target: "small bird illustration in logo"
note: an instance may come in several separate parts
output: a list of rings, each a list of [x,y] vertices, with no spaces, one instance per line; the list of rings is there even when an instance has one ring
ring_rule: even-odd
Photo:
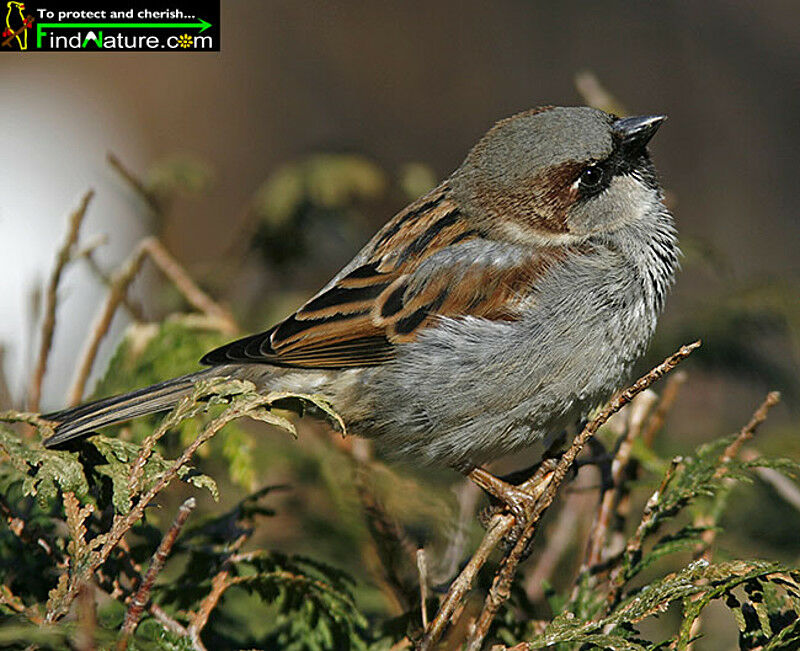
[[[6,29],[2,34],[3,38],[13,37],[8,40],[16,40],[20,50],[27,50],[27,46],[28,34],[27,29],[32,25],[32,20],[30,16],[26,18],[23,12],[25,8],[24,3],[14,0],[10,0],[7,4],[8,9],[5,20]]]

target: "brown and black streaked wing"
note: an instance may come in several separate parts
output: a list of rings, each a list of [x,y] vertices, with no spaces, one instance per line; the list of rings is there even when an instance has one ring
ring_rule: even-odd
[[[393,279],[392,275],[378,272],[375,264],[368,264],[354,270],[329,289],[313,298],[295,313],[266,332],[240,339],[210,352],[201,359],[202,364],[216,365],[232,363],[265,363],[279,366],[332,369],[381,364],[393,358],[394,349],[384,330],[371,322],[370,314],[375,301]]]
[[[448,254],[480,235],[459,213],[459,207],[448,195],[447,187],[442,185],[400,213],[381,230],[367,247],[367,262],[349,272],[328,289],[315,296],[294,314],[268,331],[232,343],[210,352],[201,361],[206,364],[261,363],[290,367],[330,369],[380,365],[394,358],[398,344],[413,340],[439,317],[476,316],[494,320],[516,319],[516,307],[536,280],[560,254],[556,252],[540,252],[504,265],[477,262],[464,255],[457,264],[425,265],[425,261],[440,252],[445,260],[451,258]]]

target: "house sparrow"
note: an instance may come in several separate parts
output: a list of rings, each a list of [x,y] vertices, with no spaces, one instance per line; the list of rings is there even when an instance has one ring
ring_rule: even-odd
[[[617,117],[588,107],[545,107],[524,112],[496,123],[481,139],[450,177],[390,220],[339,274],[296,312],[272,328],[211,351],[201,361],[210,368],[129,393],[46,415],[58,425],[44,446],[55,447],[104,426],[172,408],[201,379],[223,376],[251,380],[261,390],[323,394],[327,397],[353,433],[375,439],[384,449],[422,464],[441,464],[458,469],[517,512],[525,496],[478,465],[557,435],[614,393],[647,347],[677,266],[677,237],[646,147],[665,116]]]

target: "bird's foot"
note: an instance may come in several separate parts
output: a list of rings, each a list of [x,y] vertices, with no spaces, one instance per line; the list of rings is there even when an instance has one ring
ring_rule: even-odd
[[[511,544],[519,538],[535,511],[536,504],[547,488],[555,463],[555,459],[546,459],[536,467],[535,471],[524,481],[519,484],[513,484],[492,474],[480,467],[473,468],[467,473],[467,477],[488,493],[496,503],[480,515],[482,520],[485,524],[497,513],[507,509],[515,520],[514,526],[509,536]]]

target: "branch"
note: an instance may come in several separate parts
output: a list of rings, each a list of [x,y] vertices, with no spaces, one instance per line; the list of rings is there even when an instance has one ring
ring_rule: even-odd
[[[77,405],[82,399],[86,385],[102,341],[110,327],[117,309],[125,300],[129,286],[139,272],[144,261],[148,256],[191,305],[207,315],[222,332],[233,334],[238,330],[231,314],[215,302],[194,283],[186,272],[155,237],[147,237],[138,244],[129,258],[112,277],[106,302],[96,319],[89,337],[68,398],[69,405]]]
[[[729,463],[735,459],[739,454],[743,445],[753,437],[758,427],[766,420],[769,410],[780,401],[780,392],[774,391],[769,393],[761,404],[752,415],[750,420],[740,431],[736,437],[725,449],[719,458],[719,462],[714,475],[714,479],[722,479],[728,472]],[[695,551],[695,558],[702,558],[710,562],[711,556],[711,547],[715,540],[717,532],[715,526],[719,511],[721,511],[727,497],[728,490],[722,490],[717,494],[714,507],[708,515],[697,517],[695,525],[706,529],[702,535],[702,540]],[[730,488],[732,480],[725,481],[726,489]]]
[[[57,293],[62,274],[65,267],[71,259],[71,251],[78,239],[79,231],[90,202],[94,195],[94,190],[89,190],[83,197],[77,209],[70,215],[67,233],[63,242],[57,253],[56,262],[50,276],[45,295],[45,306],[38,357],[28,394],[28,407],[30,411],[38,411],[41,395],[42,382],[46,372],[49,355],[52,344],[56,321]]]
[[[721,464],[717,470],[716,477],[718,478],[727,473],[727,464],[737,457],[743,445],[752,438],[760,425],[766,420],[769,410],[780,402],[780,393],[776,391],[771,391],[766,397],[762,403],[756,410],[751,417],[750,421],[742,428],[737,436],[731,444],[727,446],[720,459]]]
[[[153,237],[145,239],[142,244],[153,262],[174,285],[190,305],[217,322],[221,331],[227,334],[234,334],[238,331],[238,327],[229,311],[221,306],[195,284],[190,276],[175,258],[171,255],[157,238]]]
[[[142,518],[145,510],[155,496],[170,484],[189,461],[201,445],[211,438],[230,421],[246,415],[255,409],[269,402],[269,396],[254,395],[234,402],[224,410],[222,414],[205,425],[197,437],[158,479],[125,516],[116,516],[109,532],[93,539],[90,547],[100,547],[99,550],[92,551],[91,555],[78,571],[68,577],[67,589],[50,608],[46,618],[48,622],[56,621],[67,612],[79,589],[105,561],[131,527]]]
[[[503,560],[485,600],[483,608],[467,641],[466,651],[478,651],[500,607],[509,597],[513,578],[529,544],[536,532],[538,522],[552,503],[559,488],[584,445],[610,417],[656,381],[671,371],[700,345],[700,340],[683,347],[640,379],[630,387],[617,395],[599,414],[588,423],[584,429],[573,441],[570,447],[560,458],[555,468],[550,474],[543,493],[536,502],[532,513],[525,524],[525,528]]]
[[[180,532],[197,503],[195,498],[191,497],[184,502],[179,509],[176,517],[153,556],[147,572],[130,604],[121,630],[122,636],[117,645],[118,651],[125,651],[130,637],[133,633],[149,600],[150,592],[157,576],[163,568],[165,562]]]
[[[74,406],[81,402],[87,381],[91,371],[101,343],[109,329],[117,309],[126,294],[128,287],[138,273],[144,261],[146,252],[141,243],[129,258],[113,276],[106,301],[102,309],[96,318],[88,339],[74,380],[68,396],[68,404]]]
[[[655,410],[650,417],[642,435],[642,439],[644,443],[648,448],[652,447],[655,437],[663,426],[667,415],[674,404],[680,389],[688,377],[686,372],[679,370],[672,374],[667,381],[659,402]]]
[[[0,343],[0,409],[10,408],[12,406],[13,402],[8,382],[4,371],[5,367],[4,363],[6,350],[4,346]]]
[[[107,152],[107,159],[108,162],[132,188],[148,205],[155,214],[159,215],[162,211],[162,207],[154,193],[150,191],[140,179],[135,174],[128,170],[117,156],[111,152]]]
[[[231,555],[223,563],[221,568],[213,578],[211,583],[212,587],[210,592],[203,600],[199,608],[192,618],[187,629],[189,637],[193,644],[201,644],[200,635],[208,621],[211,613],[217,605],[225,591],[237,583],[237,577],[231,578],[231,569],[233,565],[235,555],[232,553],[239,550],[249,536],[249,533],[244,533],[237,538],[229,549]]]
[[[103,284],[106,288],[110,288],[113,279],[101,268],[94,256],[92,251],[87,251],[83,258],[86,262],[90,270]],[[126,294],[122,300],[122,306],[126,309],[133,320],[137,322],[143,322],[147,320],[145,313],[141,305]]]
[[[626,580],[626,567],[632,565],[633,559],[640,556],[645,537],[651,526],[656,514],[659,501],[674,477],[679,466],[683,461],[682,457],[674,457],[658,488],[649,498],[643,511],[643,516],[635,532],[629,540],[623,553],[622,562],[617,565],[610,578],[610,589],[606,599],[607,611],[609,611],[618,603],[621,592]]]
[[[641,394],[632,402],[626,430],[618,447],[611,464],[611,480],[609,484],[602,492],[600,500],[600,507],[596,514],[587,545],[586,554],[581,573],[595,565],[601,561],[606,544],[609,528],[614,510],[620,496],[620,490],[630,462],[634,439],[641,433],[644,420],[656,398],[652,392],[646,392]]]
[[[544,596],[543,583],[551,579],[561,559],[575,541],[580,539],[581,525],[585,522],[589,509],[596,503],[593,495],[586,490],[594,477],[585,473],[580,473],[577,478],[576,486],[572,486],[559,511],[557,519],[547,531],[547,544],[539,556],[534,567],[526,575],[525,588],[528,599],[532,602],[540,601]]]
[[[596,75],[591,71],[586,70],[577,73],[574,78],[574,84],[576,88],[586,104],[612,114],[622,116],[628,115],[628,112],[622,103],[607,90],[601,83]]]

